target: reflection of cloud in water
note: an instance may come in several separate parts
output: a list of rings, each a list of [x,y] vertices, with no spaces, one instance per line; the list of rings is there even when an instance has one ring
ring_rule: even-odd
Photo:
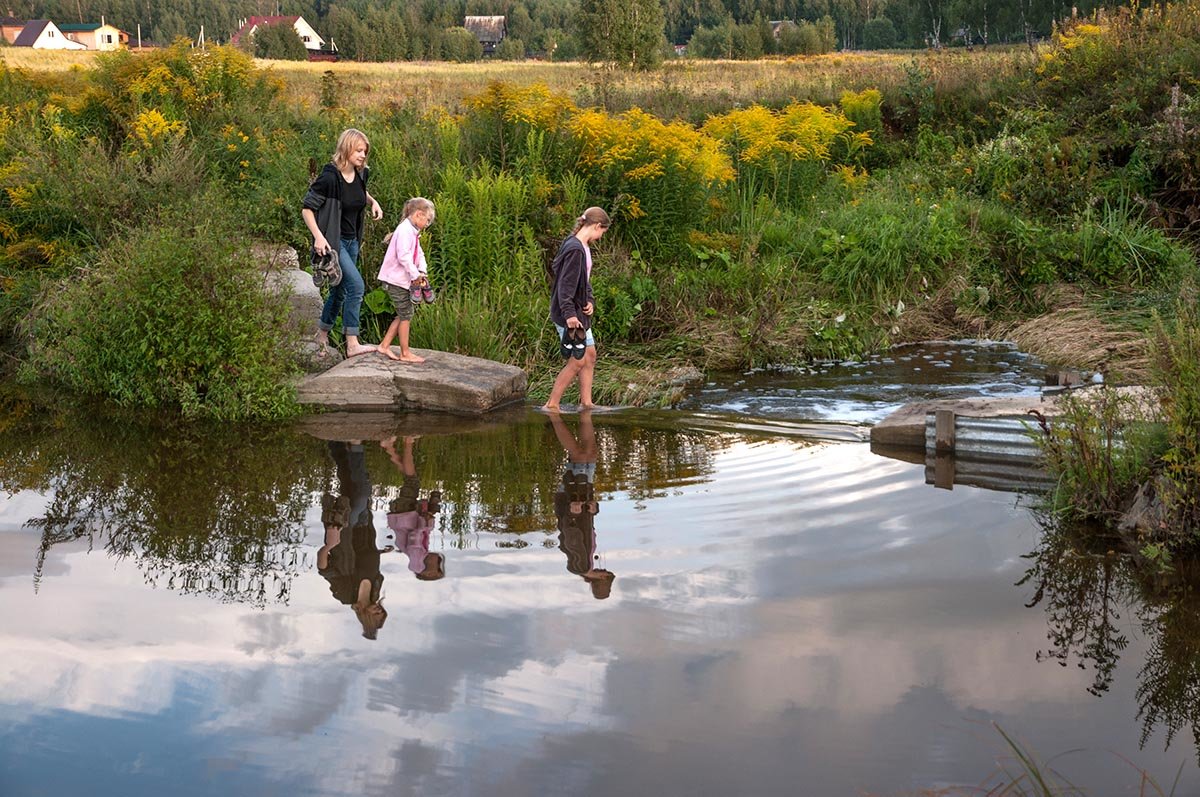
[[[928,488],[921,467],[872,457],[865,446],[734,443],[722,449],[711,481],[678,485],[635,506],[620,495],[608,495],[597,521],[598,540],[617,579],[611,600],[596,603],[556,549],[448,550],[447,579],[431,584],[414,581],[399,557],[384,557],[386,624],[375,643],[363,640],[351,611],[331,600],[326,582],[309,569],[296,578],[289,605],[259,609],[146,588],[135,564],[63,546],[51,552],[69,577],[48,578],[37,597],[26,583],[6,581],[0,688],[7,697],[0,739],[35,728],[54,739],[55,712],[138,720],[174,741],[226,761],[253,761],[240,790],[253,794],[272,784],[302,784],[290,793],[637,794],[744,793],[747,782],[780,794],[802,781],[812,793],[852,793],[974,781],[990,771],[995,739],[974,745],[969,719],[998,719],[1049,755],[1077,745],[1136,752],[1130,678],[1100,702],[1085,693],[1088,673],[1036,663],[1033,653],[1045,639],[1044,616],[1022,607],[1020,554],[1032,547],[1032,525],[1008,495]],[[32,554],[38,538],[16,534]]]

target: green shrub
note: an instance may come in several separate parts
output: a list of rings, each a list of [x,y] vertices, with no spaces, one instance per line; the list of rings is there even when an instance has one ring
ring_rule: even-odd
[[[1200,319],[1193,288],[1184,292],[1175,320],[1159,323],[1152,341],[1152,348],[1155,378],[1161,390],[1161,403],[1165,417],[1168,450],[1163,455],[1164,472],[1170,487],[1162,497],[1173,520],[1171,527],[1181,534],[1188,546],[1200,541],[1200,419]]]
[[[168,219],[124,231],[110,240],[93,269],[81,271],[52,292],[34,315],[28,365],[37,372],[82,393],[106,397],[122,405],[177,406],[185,416],[227,419],[283,416],[294,410],[290,381],[295,369],[286,353],[295,343],[288,339],[286,300],[264,294],[260,272],[229,241],[237,239],[228,220],[198,204],[192,219]]]

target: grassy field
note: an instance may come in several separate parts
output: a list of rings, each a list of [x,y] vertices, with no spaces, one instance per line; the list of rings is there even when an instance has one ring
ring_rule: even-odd
[[[344,106],[353,113],[391,103],[457,110],[463,98],[480,92],[489,82],[498,80],[521,86],[540,83],[555,91],[569,94],[580,106],[600,105],[619,111],[637,105],[665,116],[701,121],[704,109],[737,107],[757,102],[780,104],[794,99],[826,104],[836,103],[843,91],[877,88],[887,94],[899,90],[920,70],[938,92],[981,86],[992,79],[1016,71],[1033,57],[1026,48],[995,48],[966,52],[962,50],[834,53],[826,55],[750,61],[673,60],[657,71],[641,73],[614,72],[579,63],[489,61],[471,64],[439,62],[397,62],[393,63],[257,61],[280,77],[289,95],[304,106],[318,106],[323,74],[331,71],[340,81]],[[96,53],[0,48],[0,57],[9,67],[34,71],[56,71],[93,64]]]

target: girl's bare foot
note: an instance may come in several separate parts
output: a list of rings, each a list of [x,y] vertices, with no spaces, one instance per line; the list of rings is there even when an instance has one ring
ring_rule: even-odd
[[[561,412],[559,404],[552,404],[548,403],[541,406],[541,410],[548,412]]]
[[[401,358],[393,352],[390,346],[386,346],[380,345],[376,350],[390,359],[394,361],[400,361]]]
[[[398,360],[409,363],[421,363],[425,362],[425,358],[418,356],[411,352],[402,353]]]
[[[370,346],[359,344],[354,346],[348,345],[347,348],[347,358],[352,357],[380,350],[375,346]]]

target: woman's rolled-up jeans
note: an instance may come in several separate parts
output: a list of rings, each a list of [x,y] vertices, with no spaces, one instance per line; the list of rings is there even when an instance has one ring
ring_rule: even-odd
[[[361,243],[354,239],[342,239],[339,248],[339,263],[342,273],[342,281],[335,287],[330,289],[320,317],[319,328],[327,332],[332,329],[340,311],[342,318],[344,335],[357,337],[359,333],[360,311],[366,285],[356,265]]]

